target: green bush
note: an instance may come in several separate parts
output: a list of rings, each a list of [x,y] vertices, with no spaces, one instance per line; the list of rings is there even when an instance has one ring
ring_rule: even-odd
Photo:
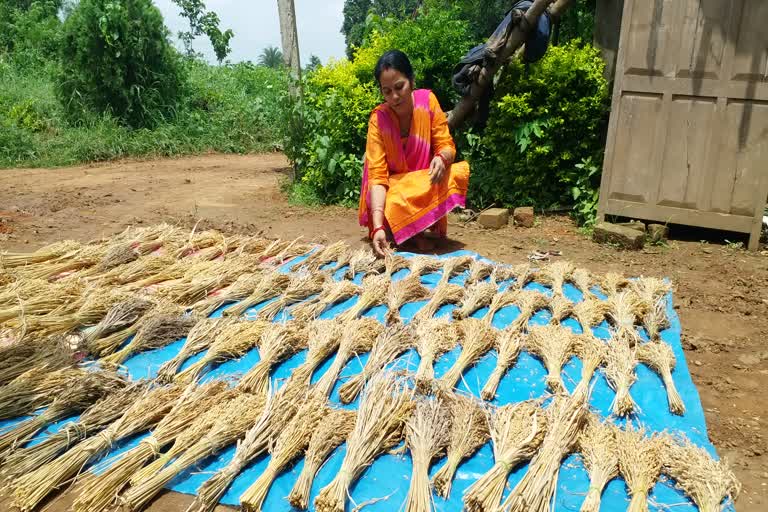
[[[111,114],[132,128],[152,126],[171,118],[175,112],[184,81],[179,56],[168,40],[168,31],[164,26],[162,16],[151,0],[82,0],[64,23],[61,47],[61,72],[58,78],[58,92],[68,114],[74,119],[83,120],[88,112]]]

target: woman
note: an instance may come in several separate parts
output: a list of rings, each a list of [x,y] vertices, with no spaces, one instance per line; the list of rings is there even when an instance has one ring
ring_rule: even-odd
[[[372,112],[369,122],[359,210],[360,225],[368,227],[374,250],[381,257],[389,251],[387,239],[389,234],[398,246],[410,239],[414,240],[419,250],[430,250],[434,245],[423,234],[429,228],[442,238],[447,234],[447,214],[457,206],[465,206],[470,166],[465,162],[454,163],[456,148],[448,129],[446,116],[433,93],[426,89],[415,90],[413,69],[406,55],[399,50],[386,52],[375,66],[375,78],[386,101]]]

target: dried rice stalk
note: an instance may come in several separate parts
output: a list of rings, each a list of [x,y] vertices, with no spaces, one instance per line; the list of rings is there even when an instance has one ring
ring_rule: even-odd
[[[504,280],[514,279],[514,284],[509,288],[512,290],[523,290],[524,287],[533,281],[536,275],[536,270],[529,262],[515,265],[507,267],[498,266],[495,272],[496,276],[497,282]]]
[[[519,290],[505,290],[505,291],[495,294],[489,306],[489,310],[484,317],[484,319],[490,326],[496,313],[503,308],[513,305],[520,299],[520,294],[523,293]]]
[[[306,451],[304,466],[293,488],[288,496],[288,500],[292,507],[303,510],[308,508],[311,489],[316,476],[322,466],[334,450],[344,442],[355,426],[356,412],[351,410],[335,409],[329,411],[327,415],[320,423],[312,435]]]
[[[92,275],[95,274],[102,274],[116,268],[130,263],[138,259],[141,255],[135,242],[118,242],[106,247],[106,253],[102,256],[100,260],[88,273]]]
[[[593,281],[593,278],[587,269],[577,268],[571,274],[568,280],[573,283],[576,288],[581,292],[585,301],[595,297],[591,289]]]
[[[29,414],[39,408],[44,407],[52,403],[55,397],[67,390],[73,388],[79,380],[85,377],[89,371],[81,368],[66,367],[53,371],[44,363],[27,371],[0,389],[0,420],[15,418]]]
[[[290,322],[282,325],[276,325],[270,329],[266,329],[259,340],[259,349],[260,361],[249,370],[238,383],[237,388],[246,392],[266,396],[269,388],[269,374],[272,367],[307,348],[308,340],[308,331],[295,322]]]
[[[311,250],[312,246],[307,244],[300,244],[299,241],[301,237],[299,237],[292,241],[286,241],[275,247],[280,250],[273,256],[267,256],[267,250],[260,256],[273,264],[281,264],[291,259],[305,254]]]
[[[477,281],[467,287],[465,294],[459,307],[453,310],[453,318],[458,319],[467,318],[480,309],[490,305],[493,299],[498,292],[497,284],[490,282]]]
[[[324,266],[336,261],[342,257],[348,250],[348,246],[343,240],[332,244],[326,247],[322,247],[312,254],[305,260],[300,263],[301,268],[310,273],[316,273]]]
[[[61,258],[66,258],[76,254],[83,245],[79,242],[70,240],[58,241],[30,253],[18,252],[0,252],[0,267],[9,268],[25,267],[44,263]]]
[[[429,301],[414,315],[414,320],[426,320],[432,318],[443,305],[450,304],[459,304],[464,296],[464,288],[455,284],[447,283],[437,284],[437,287],[432,291],[432,295]]]
[[[624,291],[613,294],[608,300],[608,316],[615,330],[614,337],[624,339],[633,347],[641,342],[641,340],[635,326],[637,319],[642,317],[645,312],[645,308],[644,304],[636,294],[630,291]]]
[[[222,234],[214,230],[210,230],[197,233],[191,233],[187,242],[174,253],[174,257],[178,259],[184,258],[202,250],[223,242],[224,238]]]
[[[415,275],[420,277],[424,274],[427,273],[435,272],[441,269],[443,265],[443,261],[437,258],[421,255],[413,257],[409,261],[410,275]]]
[[[535,402],[522,402],[514,405],[507,405],[493,410],[488,419],[490,436],[493,442],[494,466],[467,489],[464,495],[465,508],[468,512],[491,511],[498,510],[509,474],[519,464],[530,459],[535,455],[545,436],[548,426],[548,416]]]
[[[101,282],[118,285],[127,285],[154,275],[162,274],[168,269],[179,262],[174,257],[169,255],[149,255],[138,259],[128,264],[115,268],[110,271],[105,273],[98,277]],[[184,274],[181,271],[182,266],[178,265],[179,272],[176,277],[180,277]]]
[[[52,283],[43,291],[26,299],[17,298],[12,305],[8,305],[0,309],[0,323],[17,318],[23,324],[23,317],[33,315],[44,315],[55,311],[61,307],[65,307],[73,302],[77,302],[84,294],[85,286],[82,281],[68,281],[59,283]]]
[[[554,296],[561,296],[565,293],[563,287],[565,283],[570,277],[575,269],[574,265],[569,262],[560,260],[550,264],[536,274],[538,279],[551,287]]]
[[[630,282],[625,276],[612,272],[605,274],[599,283],[598,283],[608,297],[609,299],[614,295],[625,289],[630,283]]]
[[[574,303],[567,299],[563,295],[557,294],[549,302],[549,308],[552,313],[552,317],[550,322],[554,325],[559,325],[567,318],[573,314],[574,308]]]
[[[157,380],[160,382],[169,383],[173,381],[176,374],[187,359],[209,348],[215,340],[217,335],[228,325],[233,323],[231,319],[221,318],[210,319],[204,318],[196,323],[190,330],[187,336],[186,341],[177,355],[164,363],[159,369],[157,375]]]
[[[333,363],[316,383],[314,388],[324,396],[330,397],[337,378],[350,359],[355,356],[372,350],[375,339],[383,333],[384,326],[373,318],[360,318],[344,324],[336,323],[341,332],[340,343]]]
[[[41,279],[24,279],[20,278],[7,287],[0,291],[0,305],[5,306],[17,305],[20,301],[24,302],[47,293],[51,286],[56,286]]]
[[[483,321],[472,318],[468,318],[460,321],[458,328],[461,335],[461,342],[462,350],[455,362],[442,378],[439,381],[440,385],[444,386],[449,389],[453,387],[458,383],[466,369],[475,364],[478,360],[495,346],[497,335],[495,330]]]
[[[308,327],[308,351],[306,361],[292,371],[291,378],[300,381],[304,387],[309,387],[311,378],[315,370],[339,348],[343,331],[343,326],[335,319],[329,320],[316,320],[310,323]]]
[[[383,372],[372,379],[364,390],[355,426],[347,441],[347,451],[340,470],[332,482],[321,490],[315,501],[316,512],[344,512],[349,487],[357,480],[364,470],[368,466],[383,452],[397,445],[401,440],[405,423],[413,407],[413,391],[406,386],[405,382]]]
[[[288,287],[292,279],[286,274],[276,270],[263,274],[263,278],[258,287],[246,298],[239,303],[231,307],[224,311],[224,316],[238,316],[243,314],[250,308],[256,305],[281,295]]]
[[[164,295],[177,304],[192,306],[201,301],[206,300],[210,294],[229,286],[242,274],[249,271],[258,265],[258,258],[252,255],[246,255],[241,257],[228,259],[213,266],[206,272],[187,277],[174,286],[158,290],[158,294]]]
[[[450,411],[451,425],[447,448],[447,460],[435,474],[432,482],[437,494],[448,500],[455,474],[461,461],[472,456],[489,438],[488,422],[483,405],[475,399],[467,396],[452,393],[444,395]]]
[[[428,319],[422,320],[415,324],[416,331],[415,346],[420,357],[420,361],[415,376],[415,380],[420,390],[431,390],[434,377],[434,362],[443,354],[454,349],[458,343],[459,335],[455,324],[444,319]]]
[[[423,286],[418,275],[414,274],[410,274],[400,281],[394,282],[390,282],[386,300],[388,308],[388,312],[386,318],[387,323],[401,322],[400,312],[400,308],[409,302],[422,300],[430,295],[430,290]]]
[[[570,330],[557,326],[548,325],[532,327],[526,341],[526,349],[541,359],[547,370],[546,384],[549,389],[556,393],[561,393],[566,391],[561,375],[564,366],[576,352],[575,337]]]
[[[663,464],[664,444],[663,439],[655,435],[647,437],[644,428],[636,430],[630,424],[626,430],[617,432],[617,446],[620,472],[626,483],[631,499],[627,512],[648,512],[648,494],[660,476]]]
[[[493,370],[481,392],[481,399],[490,401],[495,398],[501,380],[509,369],[513,366],[523,346],[524,338],[520,332],[513,329],[507,328],[499,332],[496,338],[495,346],[497,353],[497,359],[496,364]]]
[[[606,360],[605,373],[609,384],[616,393],[613,403],[613,414],[620,416],[627,416],[635,410],[635,403],[630,394],[630,388],[637,379],[635,372],[637,361],[635,349],[630,347],[629,343],[624,339],[619,338],[612,340],[606,353]]]
[[[256,236],[254,237],[244,237],[238,245],[236,252],[238,254],[250,254],[259,255],[265,251],[273,242],[272,240],[262,237]]]
[[[70,366],[74,363],[72,351],[62,336],[51,336],[43,338],[34,337],[27,341],[21,341],[0,349],[0,386],[6,385],[30,369],[44,364],[49,370],[55,370]]]
[[[441,400],[424,398],[417,402],[412,415],[406,422],[405,435],[406,446],[409,448],[413,465],[408,494],[406,498],[405,512],[430,512],[432,508],[432,499],[429,478],[429,469],[433,460],[443,454],[448,444],[451,427],[451,419],[449,410]]]
[[[637,279],[631,280],[628,284],[630,289],[636,293],[646,304],[651,305],[667,296],[672,291],[672,287],[670,283],[662,279],[651,277],[642,277]]]
[[[317,298],[300,303],[290,309],[290,313],[294,319],[305,321],[309,321],[315,319],[336,304],[346,300],[360,293],[362,289],[357,285],[347,280],[338,281],[330,280],[323,285],[323,288]]]
[[[676,388],[672,374],[676,364],[676,359],[672,348],[667,344],[661,341],[656,341],[648,343],[642,344],[637,347],[637,358],[640,362],[645,364],[661,377],[665,386],[667,395],[669,409],[673,414],[682,415],[685,413],[685,406],[679,393]]]
[[[209,316],[221,307],[228,304],[244,300],[255,290],[264,279],[263,273],[257,271],[240,275],[231,285],[217,293],[212,294],[204,300],[198,302],[193,306],[193,310],[202,316]]]
[[[391,278],[386,274],[381,275],[374,275],[366,277],[363,281],[362,292],[358,300],[352,307],[340,314],[337,318],[341,321],[348,321],[359,317],[368,310],[375,306],[385,304],[387,300],[387,295]]]
[[[79,278],[81,274],[79,271],[90,268],[97,265],[106,248],[99,246],[85,245],[70,258],[60,260],[49,263],[19,269],[19,274],[27,278],[34,278],[52,281],[59,279],[65,276]]]
[[[389,277],[396,272],[400,270],[409,268],[409,263],[408,259],[401,255],[396,253],[388,253],[383,260],[384,262],[384,274]]]
[[[662,297],[649,305],[642,319],[642,322],[648,335],[651,340],[660,340],[661,331],[670,328],[670,322],[667,313],[667,301],[665,297]]]
[[[273,320],[282,310],[300,302],[312,296],[322,292],[327,281],[327,276],[322,273],[311,274],[307,273],[301,273],[293,276],[289,284],[281,296],[276,300],[263,307],[257,314],[257,318],[265,320]]]
[[[353,279],[359,273],[366,273],[371,270],[372,266],[377,260],[376,256],[370,249],[366,248],[367,249],[360,249],[354,252],[351,257],[349,263],[349,268],[344,277],[346,278]]]
[[[589,387],[592,377],[599,366],[603,364],[606,358],[608,347],[603,341],[590,334],[575,335],[575,350],[576,354],[582,362],[581,380],[574,392],[584,392]]]
[[[694,445],[685,440],[682,444],[670,443],[664,453],[666,459],[664,471],[676,481],[678,487],[686,493],[693,501],[701,512],[720,512],[724,509],[723,500],[735,501],[741,489],[741,485],[734,474],[725,461],[713,459],[705,449]]]
[[[470,265],[468,277],[465,281],[465,286],[478,283],[491,276],[496,267],[496,264],[479,259],[474,259]]]
[[[615,427],[609,424],[601,423],[599,419],[591,415],[584,429],[581,433],[578,440],[578,449],[590,478],[590,485],[579,512],[600,512],[602,493],[608,482],[617,477],[619,473],[617,440]]]
[[[609,313],[610,309],[608,302],[592,298],[586,298],[573,306],[573,315],[579,323],[582,328],[583,332],[587,333],[591,332],[591,328],[600,325]]]
[[[527,512],[532,510],[549,512],[551,502],[555,492],[559,472],[562,460],[572,451],[587,420],[588,413],[587,393],[580,393],[567,397],[557,396],[547,409],[547,432],[537,453],[522,480],[517,484],[501,507],[512,512]]]
[[[472,256],[456,256],[444,260],[441,279],[438,283],[438,287],[442,284],[448,284],[448,281],[453,277],[469,269],[472,264],[475,260]]]
[[[201,262],[191,259],[173,260],[176,262],[171,265],[165,267],[165,263],[171,261],[164,259],[160,260],[144,261],[146,259],[141,259],[131,265],[142,263],[142,265],[133,272],[129,278],[130,282],[126,288],[133,290],[146,288],[160,283],[176,281],[182,279],[187,275],[209,271],[218,262]],[[156,271],[150,273],[149,270],[144,268],[148,263],[151,269]]]

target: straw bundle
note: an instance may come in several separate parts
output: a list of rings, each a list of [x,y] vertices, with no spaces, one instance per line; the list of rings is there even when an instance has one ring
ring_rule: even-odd
[[[384,331],[384,326],[373,318],[360,318],[344,324],[336,323],[334,327],[338,326],[341,332],[337,353],[331,365],[313,387],[324,396],[330,397],[338,376],[351,358],[365,352],[370,352],[373,347],[374,341]]]
[[[467,279],[465,281],[465,285],[469,285],[481,282],[487,278],[490,277],[496,267],[493,263],[478,259],[474,259],[470,265]]]
[[[438,286],[442,284],[448,284],[448,281],[453,277],[469,269],[474,260],[474,258],[470,256],[458,256],[445,259],[442,268],[442,274]]]
[[[257,314],[257,318],[265,320],[273,320],[283,309],[287,308],[323,291],[324,286],[327,282],[327,276],[322,273],[301,273],[293,276],[287,288],[279,298],[261,308]]]
[[[446,282],[438,285],[432,292],[430,300],[414,315],[414,320],[426,320],[432,318],[443,305],[450,304],[459,304],[464,296],[464,288],[457,285]]]
[[[251,236],[242,237],[242,238],[237,248],[237,254],[252,254],[259,255],[274,242],[269,239],[257,236],[249,237]]]
[[[489,305],[489,309],[483,319],[490,325],[491,324],[496,313],[503,308],[514,305],[520,298],[521,290],[511,290],[509,289],[502,292],[495,294]]]
[[[246,298],[257,288],[264,278],[260,271],[239,275],[232,284],[216,293],[211,294],[205,299],[194,304],[193,310],[202,316],[209,316],[221,307],[228,304],[237,302]]]
[[[332,482],[321,490],[315,501],[316,512],[344,512],[349,488],[378,455],[398,444],[402,437],[404,425],[413,407],[413,391],[408,388],[403,380],[395,378],[391,374],[383,373],[373,378],[366,387],[363,393],[354,429],[347,439],[347,450],[340,470]]]
[[[105,250],[102,246],[84,245],[70,258],[64,259],[47,263],[19,269],[19,274],[27,278],[32,278],[43,279],[53,281],[66,275],[69,276],[73,274],[75,277],[79,277],[79,271],[90,268],[97,265]]]
[[[144,509],[162,489],[181,472],[232,444],[244,436],[262,414],[264,407],[264,397],[247,393],[240,393],[226,403],[225,407],[211,410],[209,415],[215,420],[211,426],[205,421],[198,422],[190,427],[190,434],[198,434],[198,440],[181,453],[169,464],[156,473],[128,489],[119,500],[123,509],[132,512]]]
[[[77,475],[84,465],[112,447],[116,442],[146,430],[158,422],[168,413],[176,399],[180,396],[182,390],[177,387],[165,387],[148,391],[136,402],[115,422],[95,436],[79,443],[64,454],[50,463],[20,478],[14,482],[13,504],[25,512],[33,509],[49,494]]]
[[[639,297],[649,305],[654,303],[663,298],[672,291],[672,287],[670,283],[662,279],[651,277],[642,277],[640,278],[629,281],[629,288],[635,292]]]
[[[548,306],[552,314],[551,323],[554,325],[559,325],[567,318],[573,314],[574,308],[574,303],[569,300],[562,295],[555,295],[549,302]]]
[[[610,307],[608,302],[592,298],[586,298],[573,306],[573,315],[579,323],[584,332],[590,332],[591,328],[601,324],[609,313]]]
[[[388,311],[386,318],[387,323],[401,322],[400,312],[400,308],[407,303],[423,299],[429,296],[430,290],[423,286],[418,275],[414,274],[410,274],[403,279],[396,282],[391,282],[388,289],[386,300]]]
[[[581,388],[588,388],[594,374],[598,367],[605,362],[608,346],[601,340],[590,334],[583,334],[575,336],[575,351],[582,363],[581,379],[574,393],[586,391]]]
[[[409,263],[408,259],[401,255],[396,253],[390,253],[385,256],[383,260],[384,264],[384,274],[389,277],[396,272],[400,270],[409,268]]]
[[[624,291],[613,294],[608,300],[608,317],[615,330],[614,337],[624,339],[633,347],[641,342],[641,340],[635,326],[637,319],[642,317],[645,312],[645,308],[644,304],[636,294],[630,291]]]
[[[290,377],[300,381],[304,387],[308,387],[312,376],[315,370],[339,348],[343,331],[343,326],[335,319],[329,320],[316,320],[310,323],[308,327],[308,341],[307,346],[308,350],[305,362],[293,370]]]
[[[23,416],[52,403],[55,397],[67,390],[73,388],[79,380],[86,377],[88,371],[82,368],[66,367],[53,371],[44,363],[27,371],[0,389],[0,420],[8,419]]]
[[[85,287],[84,283],[80,281],[68,281],[66,282],[49,284],[45,290],[42,290],[37,294],[26,299],[18,298],[14,301],[12,306],[9,304],[0,309],[0,323],[19,317],[19,323],[24,323],[24,317],[34,315],[45,315],[79,300],[83,295]]]
[[[504,406],[493,410],[488,419],[490,436],[493,442],[494,466],[467,489],[464,495],[465,508],[468,512],[491,511],[497,510],[503,494],[509,474],[516,466],[533,457],[545,436],[548,427],[547,416],[535,402],[522,402],[517,404]]]
[[[377,261],[375,254],[370,249],[366,248],[367,249],[360,249],[354,252],[351,257],[349,263],[349,267],[344,277],[346,278],[353,279],[359,273],[365,274],[371,270],[371,266]]]
[[[140,326],[140,320],[152,310],[157,305],[151,301],[136,297],[114,305],[97,325],[84,331],[84,345],[90,354],[101,357],[114,353],[119,347],[124,342],[138,331]],[[170,310],[170,304],[159,305],[162,310]]]
[[[256,289],[254,289],[250,295],[239,303],[231,307],[224,311],[224,315],[229,316],[240,316],[253,306],[279,296],[286,290],[291,280],[287,274],[275,270],[264,274],[262,280]]]
[[[338,241],[326,247],[320,248],[299,264],[306,272],[315,273],[321,270],[321,268],[340,259],[348,250],[348,245],[342,241]]]
[[[547,431],[539,449],[522,480],[517,484],[503,504],[503,509],[512,512],[527,512],[532,510],[546,512],[550,511],[550,504],[556,488],[561,462],[575,447],[578,437],[588,418],[587,393],[580,393],[567,397],[556,397],[547,410]]]
[[[532,327],[526,341],[526,349],[542,360],[547,371],[546,383],[548,388],[555,393],[565,392],[566,390],[561,374],[564,366],[576,352],[575,337],[570,330],[557,326],[548,325]]]
[[[102,274],[116,268],[130,263],[138,259],[141,255],[136,244],[132,242],[119,242],[107,246],[106,252],[88,274]]]
[[[159,455],[159,450],[170,443],[184,431],[195,418],[209,409],[220,398],[227,386],[224,382],[219,381],[200,386],[193,384],[187,387],[168,413],[157,425],[150,436],[146,437],[134,448],[124,454],[102,474],[87,473],[83,479],[78,497],[73,504],[73,511],[78,512],[100,512],[108,508],[114,501],[116,496],[127,484],[131,476]]]
[[[669,318],[667,314],[667,301],[663,296],[653,303],[649,304],[642,318],[642,323],[648,335],[651,340],[660,340],[661,331],[670,327]]]
[[[584,429],[581,433],[578,440],[578,450],[589,474],[590,482],[586,497],[579,512],[600,512],[602,493],[609,481],[617,477],[619,473],[616,428],[611,425],[602,423],[595,416],[590,416]]]
[[[637,357],[638,361],[646,365],[659,375],[662,379],[666,390],[669,409],[673,414],[682,415],[685,413],[685,406],[679,393],[676,388],[672,375],[676,365],[676,359],[672,349],[669,345],[661,341],[656,341],[648,343],[642,344],[637,347]]]
[[[582,293],[584,301],[590,298],[594,298],[594,294],[591,289],[593,281],[593,278],[588,270],[581,268],[576,268],[571,274],[568,280]]]
[[[280,242],[275,246],[264,251],[260,256],[263,259],[277,265],[284,263],[292,258],[300,256],[307,253],[313,247],[307,244],[299,244],[300,237],[292,241],[288,241]]]
[[[356,412],[351,410],[331,409],[313,432],[306,451],[304,465],[301,472],[288,497],[289,503],[295,508],[304,510],[308,508],[311,489],[316,476],[322,466],[334,450],[344,442],[355,426]]]
[[[389,275],[384,274],[380,275],[374,275],[366,277],[363,281],[362,292],[358,300],[353,306],[336,317],[341,321],[348,321],[359,317],[368,310],[375,306],[385,304],[387,300],[387,294],[389,289],[390,279]]]
[[[354,376],[342,385],[339,390],[341,403],[348,404],[355,400],[366,384],[370,380],[388,364],[393,361],[404,352],[413,347],[413,332],[410,327],[400,324],[393,324],[382,331],[375,340],[368,360],[360,373]]]
[[[624,276],[617,273],[609,272],[603,276],[600,280],[599,284],[609,299],[617,293],[625,289],[631,282]]]
[[[21,341],[0,349],[0,387],[7,384],[30,369],[43,364],[50,370],[56,370],[67,366],[71,366],[74,362],[73,355],[65,340],[59,335],[42,338],[33,337],[28,341]]]
[[[520,313],[508,327],[517,330],[522,331],[526,330],[531,319],[539,309],[546,308],[550,302],[547,296],[537,291],[520,290],[515,301],[515,305],[520,309]]]
[[[435,272],[441,269],[443,264],[442,260],[429,256],[419,255],[409,259],[410,275],[422,276],[423,274],[428,273]]]
[[[296,305],[289,310],[293,318],[304,321],[309,321],[319,316],[336,304],[346,300],[356,295],[361,292],[361,288],[357,285],[349,281],[344,280],[340,281],[329,280],[323,285],[323,289],[315,299],[305,301]]]
[[[65,241],[56,242],[41,248],[32,253],[24,253],[4,252],[0,253],[0,266],[7,268],[25,267],[48,262],[56,259],[70,257],[74,254],[82,247],[81,243],[70,240],[63,240]]]
[[[406,499],[405,512],[429,512],[432,508],[432,499],[429,478],[429,469],[432,461],[443,453],[448,445],[451,427],[451,419],[449,411],[445,404],[440,400],[423,398],[417,402],[411,417],[407,421],[405,427],[405,439],[406,445],[410,451],[413,464],[409,490]]]
[[[490,401],[495,398],[501,380],[507,372],[515,363],[524,343],[524,338],[520,332],[514,329],[506,328],[497,334],[495,341],[495,346],[497,353],[497,357],[496,364],[485,385],[481,391],[481,399]]]
[[[459,307],[453,310],[453,318],[458,319],[467,318],[480,309],[490,305],[494,297],[498,292],[497,284],[489,282],[478,281],[468,286]]]
[[[445,395],[451,418],[451,425],[448,438],[447,453],[447,459],[443,465],[435,474],[432,482],[437,494],[446,499],[449,497],[454,477],[459,465],[463,460],[472,456],[489,438],[488,421],[482,403],[468,396],[450,393]]]
[[[198,321],[189,331],[186,338],[186,341],[177,355],[164,363],[159,369],[157,375],[157,380],[160,382],[169,383],[173,381],[175,376],[183,364],[191,357],[209,348],[215,340],[217,335],[228,325],[233,323],[231,319],[221,318],[209,319],[211,318],[205,318]]]
[[[187,242],[175,251],[174,256],[178,259],[184,258],[204,249],[214,246],[222,242],[225,238],[220,233],[214,230],[210,230],[197,233],[193,232],[191,233]]]
[[[460,321],[458,328],[461,336],[461,342],[462,350],[455,362],[439,381],[439,384],[449,389],[453,387],[458,383],[466,369],[473,365],[484,355],[495,347],[497,335],[495,330],[483,321],[472,318],[468,318]]]
[[[274,326],[270,322],[258,321],[247,321],[226,325],[218,334],[205,355],[198,361],[189,366],[184,370],[176,374],[174,381],[181,383],[189,383],[198,378],[208,366],[241,357],[251,349],[257,346],[259,340],[266,329]]]
[[[562,296],[564,293],[564,284],[571,276],[575,269],[572,263],[565,261],[557,261],[546,266],[540,271],[536,273],[536,278],[551,287],[554,296]]]
[[[308,331],[295,322],[291,322],[266,329],[259,340],[259,351],[260,361],[249,370],[242,378],[237,386],[240,390],[265,396],[268,392],[269,386],[269,372],[272,367],[307,348],[308,338]]]
[[[124,282],[126,288],[131,290],[142,289],[165,282],[170,282],[181,279],[191,271],[193,274],[210,270],[216,263],[212,262],[199,262],[193,259],[187,259],[177,260],[171,256],[159,256],[155,257],[142,258],[129,265],[120,276],[119,280]]]
[[[201,301],[205,300],[209,295],[230,285],[242,274],[249,271],[258,265],[258,259],[251,254],[237,258],[226,259],[222,262],[214,261],[212,266],[205,271],[184,278],[174,285],[161,287],[156,293],[178,304],[192,306]]]
[[[678,487],[686,493],[693,501],[701,512],[722,512],[724,500],[734,501],[740,492],[741,486],[736,477],[724,460],[714,460],[706,450],[686,441],[681,444],[671,442],[665,452],[666,461],[664,471],[676,481]]]
[[[492,277],[497,282],[506,281],[514,278],[514,282],[510,287],[510,289],[517,290],[521,290],[527,285],[533,281],[536,275],[536,269],[529,263],[522,263],[510,267],[501,265],[497,266]]]
[[[662,471],[664,451],[664,443],[661,437],[655,436],[647,437],[643,428],[636,430],[629,424],[626,430],[617,432],[617,445],[620,475],[624,478],[631,499],[627,512],[648,512],[648,494],[655,484]]]
[[[630,389],[636,380],[635,368],[638,363],[635,350],[625,339],[618,338],[612,340],[606,352],[605,373],[609,384],[616,393],[613,403],[613,413],[618,416],[627,416],[635,410],[635,403],[630,394]]]
[[[429,319],[421,320],[415,324],[415,347],[420,357],[420,361],[415,376],[415,380],[420,390],[431,390],[434,377],[434,363],[441,355],[454,349],[458,343],[459,334],[455,324],[444,319]]]
[[[47,293],[51,286],[56,286],[44,280],[40,279],[19,279],[0,291],[0,305],[4,306],[8,306],[17,304],[21,301],[25,301]]]

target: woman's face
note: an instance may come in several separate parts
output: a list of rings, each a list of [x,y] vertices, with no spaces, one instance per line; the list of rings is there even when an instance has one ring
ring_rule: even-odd
[[[381,73],[380,80],[380,88],[386,102],[397,114],[406,114],[413,110],[413,101],[412,96],[413,84],[406,76],[396,69],[390,68],[385,70]]]

